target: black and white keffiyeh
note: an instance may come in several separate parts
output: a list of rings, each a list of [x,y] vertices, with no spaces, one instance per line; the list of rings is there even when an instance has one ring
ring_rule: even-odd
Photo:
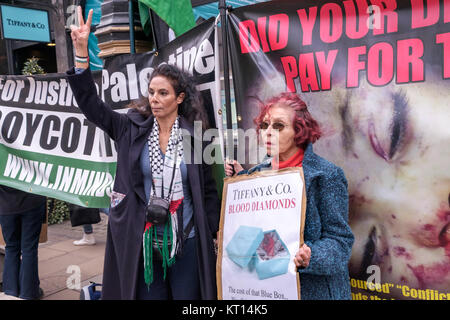
[[[159,141],[159,126],[157,121],[155,119],[151,134],[148,139],[149,143],[149,152],[152,175],[155,187],[152,191],[153,194],[159,197],[170,198],[171,202],[176,201],[183,198],[182,178],[181,175],[180,164],[183,159],[183,148],[181,131],[179,127],[179,117],[177,117],[172,129],[164,159],[162,158]],[[176,160],[175,175],[171,191],[169,189],[171,182],[174,165],[174,160]],[[164,184],[164,189],[162,187],[163,182]],[[164,196],[162,193],[163,189],[164,191]]]
[[[164,159],[161,154],[159,139],[159,124],[155,118],[152,130],[148,138],[149,151],[149,155],[153,181],[152,186],[152,195],[170,200],[169,212],[170,211],[170,218],[165,227],[162,252],[163,259],[164,275],[166,272],[166,267],[173,264],[177,253],[181,245],[182,223],[180,227],[177,214],[177,210],[184,199],[182,179],[180,164],[183,159],[183,149],[182,136],[179,124],[179,117],[177,117],[172,127],[170,136]],[[146,222],[143,240],[145,276],[145,280],[148,285],[153,281],[152,253],[151,249],[153,238],[157,236],[155,228],[150,222]],[[170,240],[171,245],[167,246]],[[172,173],[175,168],[175,174]],[[170,252],[167,251],[170,246]]]

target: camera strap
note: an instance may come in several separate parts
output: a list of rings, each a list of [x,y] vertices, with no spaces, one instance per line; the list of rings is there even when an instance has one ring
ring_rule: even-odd
[[[168,199],[170,203],[170,197],[172,190],[173,183],[176,171],[177,158],[178,154],[178,143],[177,143],[175,148],[174,157],[174,163],[172,173],[171,182],[169,188],[169,190]],[[164,194],[164,174],[162,174],[161,194],[161,198],[165,199]],[[151,179],[153,192],[156,196],[156,188],[155,186],[153,176],[152,179]]]
[[[191,220],[190,218],[189,222],[185,228],[184,227],[183,234],[183,242],[187,239],[194,225],[194,217],[192,214]]]

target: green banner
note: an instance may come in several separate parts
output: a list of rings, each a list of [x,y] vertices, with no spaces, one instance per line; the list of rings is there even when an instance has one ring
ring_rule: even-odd
[[[0,184],[4,184],[31,193],[35,193],[88,207],[109,207],[109,198],[116,169],[116,163],[113,162],[109,164],[57,156],[14,149],[6,147],[0,144],[0,171],[3,173],[0,177]]]

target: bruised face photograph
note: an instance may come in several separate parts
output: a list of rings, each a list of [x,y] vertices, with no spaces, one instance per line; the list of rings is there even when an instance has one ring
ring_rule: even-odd
[[[351,278],[366,280],[374,273],[368,266],[378,266],[381,284],[392,284],[389,297],[409,300],[408,291],[396,290],[397,285],[420,290],[433,289],[443,293],[450,293],[450,125],[450,95],[447,84],[439,79],[427,79],[427,82],[398,85],[392,83],[383,87],[374,87],[361,80],[359,88],[347,89],[343,83],[335,83],[331,91],[300,94],[307,104],[312,115],[319,123],[322,131],[322,138],[314,144],[314,151],[343,169],[348,180],[349,200],[349,222],[355,237],[349,268]],[[251,94],[265,100],[286,88],[260,84],[252,89]],[[281,75],[279,80],[270,83],[283,83]]]
[[[447,83],[437,82],[410,84],[402,86],[393,84],[381,88],[362,83],[360,87],[353,90],[337,89],[330,93],[316,98],[310,95],[311,113],[319,120],[324,133],[322,138],[315,146],[315,151],[343,168],[349,183],[350,207],[349,222],[356,238],[349,267],[351,277],[366,280],[370,275],[367,268],[376,264],[380,269],[381,282],[402,285],[417,289],[434,289],[446,294],[450,289],[450,143],[450,96]],[[407,298],[399,291],[395,291],[400,298]]]
[[[252,13],[234,12],[231,16],[236,24],[234,45],[242,50],[232,60],[236,88],[245,92],[240,96],[236,94],[240,116],[239,127],[250,128],[249,120],[257,116],[257,101],[264,101],[288,90],[297,92],[305,102],[311,115],[319,123],[322,136],[313,146],[314,152],[343,169],[348,183],[349,203],[349,223],[355,237],[349,267],[353,292],[361,291],[352,284],[375,280],[389,289],[382,298],[407,299],[450,299],[450,112],[448,24],[448,1],[434,3],[394,1],[389,13],[375,23],[379,12],[364,18],[363,2],[357,4],[358,10],[351,11],[348,1],[342,7],[336,3],[296,4],[295,13],[283,12],[289,30],[282,45],[274,49],[266,43],[264,29],[266,15],[262,7]],[[331,7],[347,15],[326,14]],[[247,25],[251,45],[249,47],[243,27]],[[435,291],[431,298],[422,295],[430,290]],[[300,25],[290,24],[295,18],[300,18]],[[325,39],[333,33],[333,40]],[[378,295],[375,290],[366,293]]]

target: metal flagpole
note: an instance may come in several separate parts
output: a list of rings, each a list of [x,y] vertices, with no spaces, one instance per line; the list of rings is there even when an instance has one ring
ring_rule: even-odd
[[[227,29],[227,19],[226,12],[227,8],[225,0],[219,0],[219,8],[221,25],[222,43],[222,62],[224,70],[224,79],[225,99],[226,121],[226,126],[227,130],[225,146],[226,146],[226,156],[231,160],[235,159],[234,150],[234,142],[232,128],[231,100],[230,92],[229,73],[228,52]]]
[[[130,45],[130,53],[133,54],[135,53],[135,43],[134,24],[133,0],[129,0],[129,21]]]
[[[159,49],[159,42],[156,35],[155,28],[155,23],[154,14],[153,10],[149,9],[149,13],[151,26],[152,35],[155,47],[155,50],[158,51]]]

